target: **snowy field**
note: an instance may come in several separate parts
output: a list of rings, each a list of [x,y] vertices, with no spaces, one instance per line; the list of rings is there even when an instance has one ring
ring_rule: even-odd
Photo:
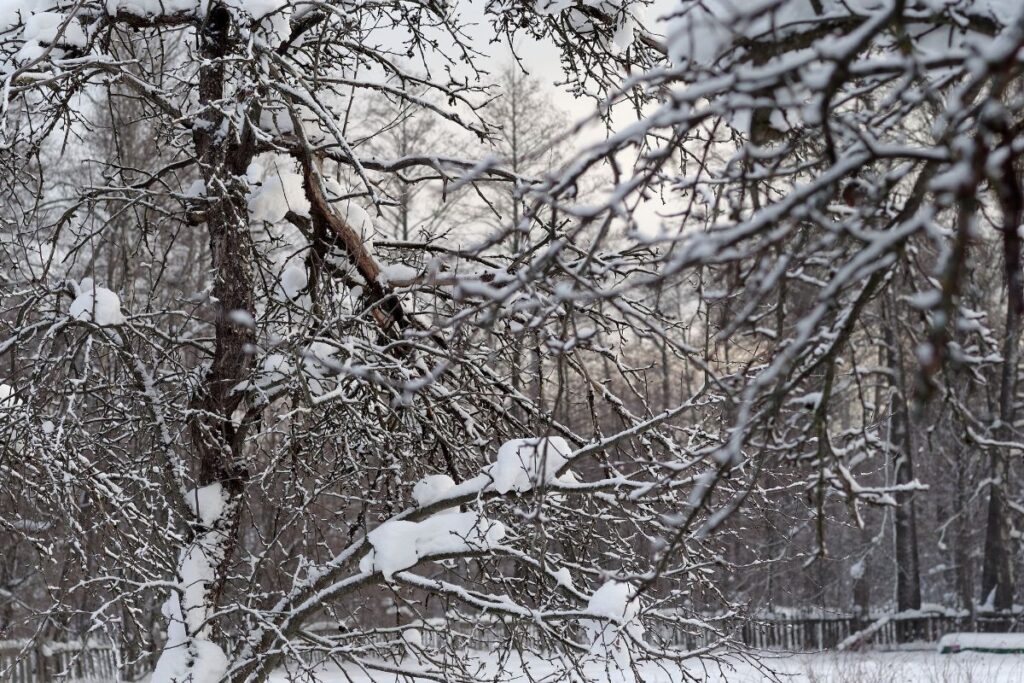
[[[673,663],[662,666],[651,664],[641,667],[637,683],[681,683],[685,681],[704,681],[710,683],[750,683],[762,681],[784,681],[818,683],[1024,683],[1024,656],[971,653],[941,655],[931,651],[874,653],[789,655],[770,653],[763,655],[759,664],[735,660],[722,663],[688,663],[683,674]],[[524,668],[521,662],[501,667],[505,675],[498,680],[528,683],[545,683],[570,679],[546,662],[528,660]],[[305,680],[332,683],[411,683],[409,678],[347,668],[319,670]],[[622,678],[608,673],[600,665],[594,664],[584,670],[587,683],[621,683]],[[478,681],[493,680],[498,664],[494,659],[479,655],[466,655],[480,657]],[[274,683],[285,683],[288,679],[282,672],[271,678]]]

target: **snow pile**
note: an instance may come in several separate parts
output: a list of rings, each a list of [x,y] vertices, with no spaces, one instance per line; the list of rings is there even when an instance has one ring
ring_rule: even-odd
[[[302,355],[303,361],[302,365],[311,394],[315,396],[322,396],[335,388],[337,383],[333,378],[343,370],[344,366],[335,356],[338,351],[337,346],[321,341],[314,341],[308,345]]]
[[[1024,654],[1024,633],[951,633],[942,636],[937,647],[938,652],[945,654],[967,651],[998,653],[1015,653]]]
[[[372,236],[373,230],[373,222],[369,214],[361,206],[350,200],[337,203],[336,209],[347,226],[366,240]]]
[[[573,451],[562,437],[541,437],[510,440],[500,447],[494,463],[484,470],[493,480],[492,489],[502,494],[510,492],[526,492],[539,483],[548,483],[556,479],[557,472],[567,463]],[[566,474],[560,479],[568,482],[575,481]]]
[[[212,527],[222,516],[227,503],[225,493],[221,484],[215,483],[189,492],[186,496],[186,501],[190,509],[202,526],[208,528]]]
[[[69,309],[69,315],[74,319],[86,322],[92,322],[100,326],[122,325],[126,319],[122,316],[120,300],[117,294],[110,290],[102,287],[96,286],[92,278],[87,277],[82,280],[77,287],[77,295]]]
[[[435,475],[429,475],[420,480],[413,488],[412,495],[418,506],[426,506],[444,498],[451,489],[455,487],[455,482],[450,476],[443,474],[437,474]]]
[[[607,582],[594,592],[589,601],[587,612],[604,618],[599,620],[581,620],[581,624],[591,642],[591,654],[601,659],[605,659],[614,664],[618,671],[610,671],[609,675],[615,674],[614,680],[629,683],[635,680],[632,674],[630,647],[630,640],[642,640],[644,629],[638,618],[640,605],[633,589],[629,584],[612,580]]]
[[[227,496],[221,484],[216,483],[189,492],[184,497],[201,528],[192,543],[182,551],[178,565],[179,587],[163,605],[162,612],[168,622],[166,642],[151,679],[151,683],[218,683],[227,672],[228,662],[224,651],[210,639],[208,620],[211,610],[208,594],[216,575],[216,570],[223,558],[229,534],[220,527],[226,516]]]
[[[249,193],[248,207],[252,220],[274,223],[281,221],[290,210],[303,217],[309,217],[310,205],[305,193],[302,176],[291,168],[289,163],[280,165],[272,163],[264,175],[261,183]],[[251,184],[257,184],[261,173],[258,165],[253,163],[247,171],[247,176]]]
[[[12,386],[5,383],[0,382],[0,410],[16,408],[20,402],[16,395],[15,390]]]
[[[286,382],[294,371],[293,365],[288,357],[283,354],[277,353],[270,353],[264,359],[262,365],[262,370],[258,377],[254,383],[257,387],[264,389],[280,383]]]
[[[282,269],[279,282],[281,292],[287,300],[297,300],[308,285],[308,277],[305,267],[297,265],[291,264]]]
[[[381,271],[380,277],[382,284],[386,285],[390,284],[396,286],[406,286],[410,284],[418,277],[419,273],[418,269],[401,263],[393,263],[383,267]]]
[[[245,310],[241,309],[232,309],[227,314],[226,319],[233,325],[250,329],[255,329],[256,323],[252,314]]]
[[[505,536],[505,527],[499,522],[488,520],[473,512],[458,512],[436,515],[419,522],[396,520],[385,522],[369,533],[367,538],[373,549],[360,561],[360,570],[365,572],[380,571],[386,580],[390,581],[394,573],[410,568],[421,560],[432,556],[456,554],[495,547]]]
[[[26,44],[47,45],[60,45],[78,47],[84,47],[87,43],[87,38],[80,23],[73,19],[69,21],[67,15],[61,12],[43,11],[32,14],[25,18],[22,37]],[[67,25],[62,28],[66,21]]]
[[[402,632],[402,639],[407,646],[415,650],[422,649],[424,644],[422,633],[419,629],[410,627],[411,628],[405,628]]]
[[[305,293],[309,284],[307,271],[305,266],[301,261],[294,260],[283,267],[279,276],[275,296],[278,301],[291,304],[302,311],[310,310],[312,303],[310,295]]]
[[[207,193],[207,189],[205,181],[202,179],[196,179],[184,190],[183,195],[187,198],[198,198],[205,197]]]

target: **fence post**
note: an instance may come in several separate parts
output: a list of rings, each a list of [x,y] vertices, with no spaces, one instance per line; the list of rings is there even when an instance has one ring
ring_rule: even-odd
[[[48,656],[47,652],[49,648],[46,643],[37,647],[34,652],[34,665],[35,681],[38,683],[48,683],[50,679]]]

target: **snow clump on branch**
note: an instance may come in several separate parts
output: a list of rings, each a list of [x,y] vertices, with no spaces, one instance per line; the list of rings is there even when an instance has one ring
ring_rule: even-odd
[[[86,277],[77,286],[77,295],[69,309],[69,316],[77,320],[87,322],[92,322],[100,326],[108,326],[124,324],[125,319],[121,311],[121,304],[118,295],[106,288],[95,285],[93,279]]]
[[[394,573],[410,568],[422,559],[492,549],[496,547],[505,536],[505,526],[499,522],[489,520],[473,512],[437,514],[420,522],[400,520],[387,521],[370,532],[367,537],[372,549],[360,562],[360,571],[367,572],[380,571],[386,580],[390,581]]]
[[[541,437],[510,440],[501,446],[497,454],[495,463],[484,470],[493,480],[493,489],[499,493],[504,494],[510,491],[524,492],[529,490],[539,483],[549,483],[557,478],[558,471],[569,461],[572,450],[562,437]],[[563,475],[562,480],[570,482],[575,480]]]

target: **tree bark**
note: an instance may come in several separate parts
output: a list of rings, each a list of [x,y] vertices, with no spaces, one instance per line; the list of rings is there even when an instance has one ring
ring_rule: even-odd
[[[1024,193],[1021,186],[1021,171],[1014,155],[1007,153],[993,178],[993,186],[1000,201],[1003,216],[1002,237],[1004,261],[1004,273],[1007,289],[1005,327],[999,401],[999,418],[995,433],[999,441],[1010,442],[1014,440],[1015,403],[1021,329],[1021,317],[1024,312],[1024,286],[1021,269],[1021,237],[1019,231],[1024,220]],[[991,477],[982,578],[982,602],[998,611],[1011,610],[1014,599],[1014,552],[1007,500],[1010,470],[1010,452],[1006,447],[992,447]],[[1016,136],[1009,130],[1003,129],[1005,150],[1012,148]]]
[[[242,434],[231,419],[243,396],[232,388],[246,378],[251,368],[254,333],[251,326],[234,322],[231,313],[237,311],[253,316],[255,312],[253,288],[254,251],[250,233],[247,203],[248,186],[239,178],[254,157],[245,132],[239,136],[241,143],[231,141],[233,136],[220,134],[223,116],[218,107],[224,96],[224,66],[220,61],[230,50],[231,14],[223,5],[211,5],[207,23],[201,35],[202,55],[205,61],[199,75],[199,97],[204,110],[204,125],[195,127],[193,140],[206,185],[208,202],[206,216],[213,280],[211,295],[215,308],[215,347],[209,370],[194,397],[190,426],[193,446],[198,459],[197,483],[200,487],[220,482],[231,497],[239,496],[244,484],[244,468],[241,464]]]
[[[179,588],[169,600],[167,640],[153,676],[154,683],[185,679],[198,669],[209,675],[208,669],[223,665],[219,647],[211,647],[215,625],[209,622],[221,600],[228,564],[236,546],[245,480],[243,460],[244,430],[232,418],[243,397],[233,388],[248,376],[251,367],[254,336],[253,325],[238,322],[238,313],[243,313],[251,320],[255,312],[253,288],[254,249],[249,229],[246,183],[240,177],[253,157],[249,131],[237,131],[237,136],[222,134],[222,101],[225,95],[223,58],[230,52],[231,13],[221,4],[211,6],[199,42],[204,62],[199,72],[198,88],[202,123],[194,128],[193,143],[206,188],[206,216],[212,277],[211,301],[214,307],[214,349],[208,370],[192,398],[188,420],[194,464],[195,491],[187,496],[192,513],[177,569]],[[195,569],[202,565],[208,567],[211,580],[205,580],[206,570]],[[204,582],[196,589],[201,576]]]
[[[884,334],[887,350],[887,358],[891,379],[889,438],[894,485],[901,486],[911,483],[914,479],[912,463],[912,443],[901,353],[894,330],[895,323],[890,305]],[[913,492],[900,491],[895,494],[896,506],[894,512],[894,542],[896,574],[896,599],[898,612],[919,609],[921,604],[921,591],[916,518]]]
[[[996,446],[991,448],[991,466],[984,555],[982,573],[982,604],[998,611],[1009,610],[1013,607],[1014,594],[1013,549],[1006,497],[1006,487],[1009,481],[1009,449]],[[1006,327],[1003,348],[1003,359],[999,404],[999,423],[995,431],[999,441],[1013,442],[1014,405],[1019,354],[1018,343],[1021,331],[1021,314],[1015,296],[1007,296]],[[1014,244],[1006,248],[1014,248],[1019,252],[1019,237],[1006,239]],[[1009,289],[1013,290],[1015,277],[1010,276]],[[1019,274],[1016,279],[1019,287]]]

